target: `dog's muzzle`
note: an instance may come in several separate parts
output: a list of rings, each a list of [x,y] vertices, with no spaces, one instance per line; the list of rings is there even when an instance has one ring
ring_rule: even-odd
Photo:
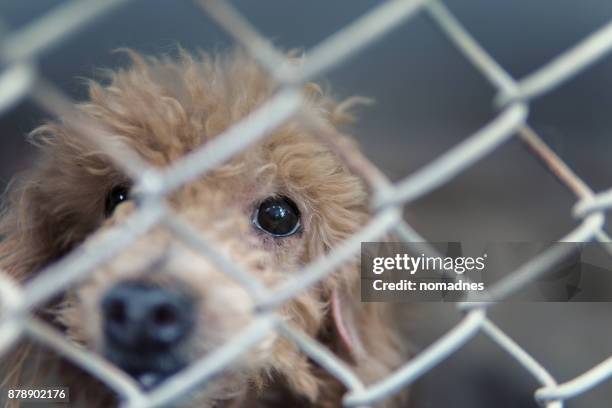
[[[191,297],[179,289],[161,287],[138,281],[126,281],[118,284],[109,290],[102,299],[101,307],[104,342],[104,352],[107,358],[141,383],[145,389],[154,387],[185,366],[185,361],[181,354],[181,346],[195,326],[195,303]]]

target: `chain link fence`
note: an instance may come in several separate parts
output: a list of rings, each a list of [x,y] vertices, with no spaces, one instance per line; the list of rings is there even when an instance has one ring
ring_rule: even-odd
[[[548,408],[559,408],[568,399],[588,391],[612,376],[612,356],[566,383],[558,383],[549,372],[486,316],[490,303],[459,303],[464,316],[457,325],[388,377],[366,387],[347,365],[322,345],[279,320],[274,311],[298,293],[312,286],[357,254],[363,241],[375,241],[390,232],[435,256],[435,251],[402,217],[402,207],[446,183],[511,138],[518,137],[577,198],[574,213],[582,222],[558,241],[580,242],[593,241],[608,243],[610,239],[604,230],[605,211],[612,206],[612,190],[597,195],[564,163],[528,125],[529,101],[560,86],[612,49],[612,22],[521,80],[512,78],[476,41],[439,0],[390,0],[380,5],[311,49],[303,66],[293,67],[230,3],[220,0],[199,0],[195,3],[233,37],[282,85],[271,99],[213,141],[161,171],[150,167],[132,152],[113,150],[112,146],[101,145],[140,187],[144,197],[138,210],[120,225],[39,272],[36,278],[22,286],[0,271],[0,354],[5,352],[23,336],[34,338],[90,373],[117,393],[124,407],[150,407],[168,405],[223,370],[273,330],[296,343],[308,355],[347,387],[343,402],[346,407],[373,405],[408,386],[481,332],[511,356],[542,385],[535,392],[535,399]],[[158,224],[167,227],[175,236],[210,259],[245,287],[257,303],[257,318],[235,338],[146,394],[131,378],[100,357],[67,342],[60,333],[29,312],[78,281]],[[264,137],[289,118],[299,121],[327,144],[370,186],[373,217],[365,227],[330,253],[306,266],[296,279],[269,289],[215,250],[215,246],[178,218],[165,203],[164,195],[202,175]],[[494,103],[499,110],[497,117],[483,128],[403,180],[393,184],[358,151],[344,145],[335,130],[309,113],[302,105],[301,86],[375,42],[417,13],[426,13],[449,40],[498,91]],[[84,136],[102,144],[101,130],[75,112],[71,101],[37,71],[36,57],[89,22],[121,5],[126,0],[86,0],[68,2],[20,30],[10,32],[0,23],[0,61],[5,68],[0,74],[0,114],[26,96],[52,114],[73,119]],[[489,292],[496,299],[503,299],[538,278],[566,256],[569,246],[554,245],[494,285]],[[602,247],[612,255],[609,245]]]

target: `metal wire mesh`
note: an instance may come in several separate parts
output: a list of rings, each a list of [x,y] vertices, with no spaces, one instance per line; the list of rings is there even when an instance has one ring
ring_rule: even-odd
[[[349,389],[342,402],[346,406],[368,406],[386,398],[412,383],[457,350],[478,333],[483,333],[511,356],[541,384],[534,397],[546,407],[562,407],[565,400],[586,392],[612,376],[612,357],[562,385],[541,365],[488,318],[486,303],[459,303],[465,315],[457,325],[388,377],[368,386],[364,385],[348,366],[318,342],[293,329],[275,316],[275,309],[326,276],[358,252],[362,241],[374,241],[385,234],[394,233],[408,243],[423,242],[423,238],[402,219],[402,207],[442,185],[493,151],[507,139],[517,136],[577,198],[574,215],[583,221],[559,241],[581,242],[595,240],[602,243],[611,241],[604,231],[605,211],[612,206],[612,191],[596,194],[553,152],[527,124],[529,101],[561,85],[595,62],[612,48],[612,22],[599,30],[523,79],[514,79],[479,45],[441,2],[434,0],[389,0],[345,27],[312,49],[304,65],[297,67],[285,63],[284,56],[262,37],[232,5],[222,0],[197,0],[196,4],[251,53],[256,60],[282,85],[280,91],[262,106],[215,140],[163,170],[153,169],[130,152],[113,151],[112,147],[103,145],[144,193],[139,209],[122,224],[72,252],[58,263],[48,266],[26,285],[20,285],[0,271],[0,354],[23,336],[35,338],[95,376],[117,393],[125,407],[153,407],[170,403],[221,371],[273,330],[296,343],[300,349],[341,381]],[[246,288],[257,303],[257,318],[237,336],[213,353],[194,363],[149,393],[143,392],[132,379],[103,359],[68,343],[61,334],[28,312],[79,280],[156,225],[164,225],[180,239],[209,258]],[[310,128],[342,158],[352,170],[362,176],[371,189],[372,219],[362,230],[328,254],[305,267],[299,278],[269,289],[228,260],[194,230],[174,215],[163,201],[166,194],[208,171],[264,137],[290,117]],[[309,113],[302,105],[301,85],[377,41],[388,31],[407,21],[417,13],[426,13],[449,40],[498,91],[494,102],[500,111],[496,118],[480,130],[405,179],[393,184],[372,164],[358,152],[345,146],[330,127]],[[74,111],[70,100],[38,73],[34,62],[38,54],[50,48],[82,26],[126,1],[70,1],[17,32],[7,32],[1,23],[0,60],[5,67],[0,78],[0,114],[22,98],[28,97],[53,114],[72,118],[84,135],[99,143],[101,130]],[[550,269],[565,256],[564,247],[554,245],[490,288],[495,298],[501,299],[520,289]]]

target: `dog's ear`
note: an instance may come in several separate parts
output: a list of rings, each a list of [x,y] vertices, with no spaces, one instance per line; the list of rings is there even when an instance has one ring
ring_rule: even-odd
[[[3,209],[0,215],[0,268],[2,272],[7,273],[15,280],[22,281],[39,263],[39,255],[37,249],[39,241],[34,227],[38,224],[37,217],[38,210],[32,196],[32,188],[26,180],[29,176],[24,176],[18,180],[14,180],[3,200]]]
[[[33,131],[28,138],[39,151],[30,169],[16,176],[0,199],[3,208],[0,214],[0,268],[19,281],[23,280],[46,264],[61,257],[93,231],[103,218],[105,192],[109,190],[115,176],[109,160],[72,129],[56,123],[49,123]]]
[[[388,375],[396,368],[407,359],[409,347],[405,342],[401,341],[397,331],[397,317],[390,304],[383,302],[361,302],[359,284],[354,279],[351,285],[346,281],[338,283],[331,291],[330,295],[329,318],[331,325],[329,346],[338,356],[351,365],[360,378],[367,383],[372,383]]]
[[[35,169],[18,176],[12,183],[2,201],[3,207],[0,217],[0,269],[19,282],[24,281],[45,264],[55,259],[59,254],[63,236],[67,229],[67,224],[63,225],[56,223],[56,216],[51,211],[50,204],[58,200],[51,185],[54,181],[52,177],[45,178],[43,174]],[[57,188],[56,193],[62,193]]]
[[[26,211],[33,206],[30,195],[30,190],[24,180],[15,180],[3,198],[3,208],[0,214],[0,273],[7,274],[12,279],[18,282],[24,281],[39,261],[39,257],[35,250],[36,244],[31,240],[32,236],[30,234],[33,218],[26,216]],[[30,377],[26,378],[25,369],[25,364],[31,354],[32,344],[29,340],[23,340],[7,349],[0,357],[0,393],[8,389],[32,385]],[[17,401],[7,403],[7,407],[16,407],[20,406]]]
[[[332,292],[330,303],[331,314],[333,325],[332,329],[335,333],[337,353],[342,357],[353,363],[359,361],[365,354],[365,348],[359,332],[358,333],[357,314],[356,307],[352,304],[354,300],[350,298],[346,290],[342,288],[334,288]]]

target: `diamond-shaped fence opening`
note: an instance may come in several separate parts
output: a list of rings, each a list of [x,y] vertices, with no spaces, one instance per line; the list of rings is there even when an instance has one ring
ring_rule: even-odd
[[[612,206],[612,192],[596,194],[556,155],[528,125],[530,100],[557,88],[612,49],[612,22],[524,78],[514,79],[479,44],[439,0],[387,0],[311,49],[303,65],[296,67],[286,63],[284,55],[256,31],[245,16],[224,0],[196,0],[196,4],[251,54],[280,83],[280,90],[259,108],[211,142],[163,170],[153,169],[131,152],[114,150],[112,146],[101,145],[142,189],[144,198],[137,211],[120,225],[41,271],[36,278],[24,285],[17,284],[5,273],[0,272],[0,354],[24,336],[35,338],[95,376],[117,393],[127,407],[159,406],[174,401],[228,366],[273,329],[298,345],[301,350],[342,382],[349,389],[343,400],[344,406],[367,406],[383,400],[414,382],[480,332],[509,354],[541,384],[534,397],[547,407],[562,407],[565,400],[587,392],[612,375],[612,357],[571,380],[561,384],[526,351],[487,317],[488,303],[461,303],[464,319],[388,377],[366,387],[344,363],[314,339],[301,334],[275,317],[275,308],[318,281],[359,252],[361,241],[372,241],[391,232],[410,244],[424,241],[401,217],[403,206],[440,187],[509,140],[518,137],[576,197],[575,215],[583,221],[559,241],[610,241],[604,230],[604,211]],[[62,335],[29,312],[79,280],[158,224],[166,227],[183,242],[205,255],[246,288],[258,306],[258,317],[236,337],[212,353],[188,367],[148,394],[144,392],[127,376],[100,357],[69,344]],[[363,229],[328,254],[305,267],[298,277],[278,287],[268,288],[227,260],[214,246],[178,218],[164,203],[164,195],[209,171],[267,135],[289,118],[297,119],[330,146],[370,186],[373,217]],[[383,39],[383,35],[402,24],[409,24],[412,15],[427,14],[435,25],[498,92],[494,102],[499,109],[497,117],[481,129],[403,180],[393,184],[358,151],[344,144],[333,129],[317,120],[302,104],[301,85]],[[72,118],[83,135],[100,144],[100,129],[74,112],[71,102],[36,69],[35,57],[78,29],[125,2],[120,0],[70,1],[17,31],[2,30],[0,45],[0,114],[23,98],[29,98],[53,114]],[[501,299],[524,287],[565,257],[564,247],[554,245],[490,288]]]

